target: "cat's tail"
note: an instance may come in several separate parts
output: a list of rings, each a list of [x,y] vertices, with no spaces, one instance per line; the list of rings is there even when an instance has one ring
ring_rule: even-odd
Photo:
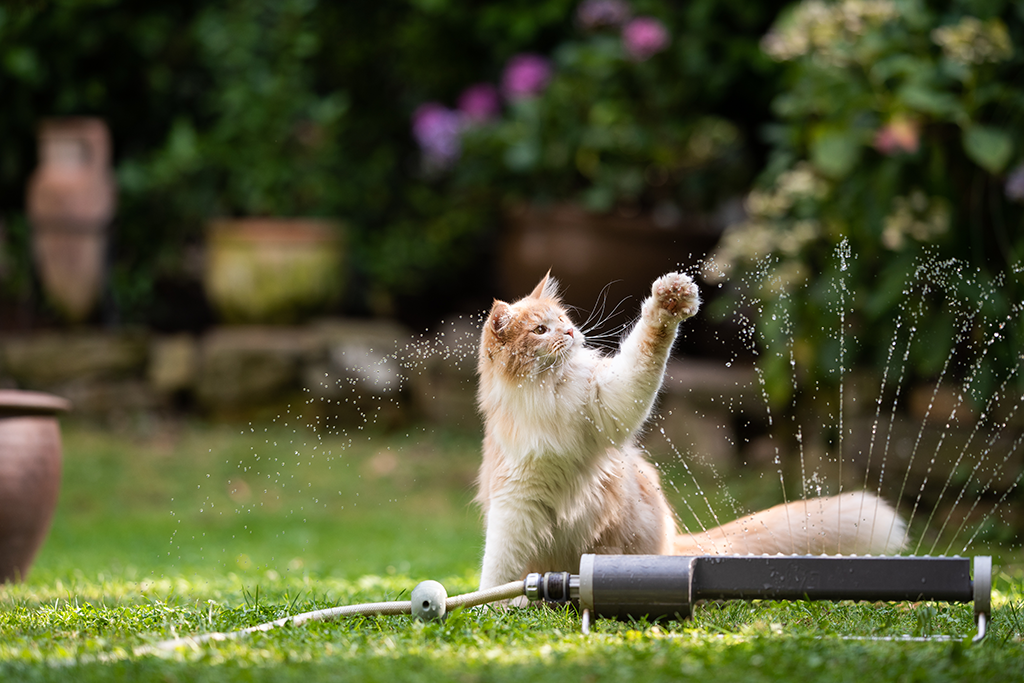
[[[851,492],[835,496],[796,501],[751,514],[710,530],[678,534],[675,540],[673,555],[762,554],[795,554],[892,555],[902,550],[905,540],[906,524],[889,504],[869,492]]]

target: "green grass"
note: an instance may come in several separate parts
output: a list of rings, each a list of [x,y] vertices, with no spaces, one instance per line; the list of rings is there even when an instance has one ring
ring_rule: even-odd
[[[741,680],[1024,680],[1024,578],[1000,574],[991,634],[984,643],[847,640],[843,637],[973,633],[970,606],[939,604],[726,603],[697,606],[692,621],[656,624],[599,621],[589,638],[579,634],[579,617],[566,610],[481,608],[455,612],[442,624],[419,624],[406,617],[360,618],[294,627],[157,655],[145,652],[145,646],[176,636],[239,629],[293,613],[339,604],[404,598],[420,579],[438,578],[452,594],[474,589],[481,544],[480,516],[470,503],[478,454],[477,436],[420,428],[384,435],[332,436],[278,422],[260,427],[148,424],[117,433],[76,423],[65,424],[65,470],[60,504],[52,531],[26,583],[0,588],[0,681],[409,680],[439,681],[700,679]]]
[[[278,425],[255,428],[187,426],[112,437],[104,431],[73,425],[65,429],[65,482],[54,528],[33,573],[59,577],[76,568],[88,574],[107,571],[134,576],[233,572],[256,579],[268,571],[286,574],[296,571],[352,576],[412,570],[448,575],[476,564],[479,550],[479,515],[471,505],[478,446],[476,437],[415,429],[388,436],[352,438],[319,434],[306,428]]]

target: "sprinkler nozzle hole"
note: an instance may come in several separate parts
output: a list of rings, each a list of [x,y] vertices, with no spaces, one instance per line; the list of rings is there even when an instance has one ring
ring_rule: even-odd
[[[429,580],[420,583],[412,590],[411,601],[412,613],[414,617],[422,621],[437,621],[443,619],[446,614],[446,607],[447,593],[443,585],[436,581]]]

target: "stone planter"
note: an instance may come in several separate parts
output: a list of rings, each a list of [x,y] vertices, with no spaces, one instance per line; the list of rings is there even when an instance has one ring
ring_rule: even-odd
[[[560,283],[565,302],[580,309],[584,314],[599,308],[602,293],[608,285],[607,315],[623,297],[644,297],[654,279],[667,272],[691,267],[700,261],[717,242],[721,232],[712,221],[702,216],[682,216],[672,227],[659,227],[650,216],[624,217],[612,214],[593,214],[574,204],[558,204],[544,207],[521,205],[513,208],[506,216],[506,223],[499,246],[498,275],[502,297],[514,299],[529,293],[549,268]],[[634,316],[636,312],[634,304],[624,313],[608,321],[605,330]]]
[[[108,226],[115,211],[115,185],[110,165],[110,134],[102,120],[91,118],[64,118],[43,121],[39,134],[39,165],[30,179],[27,196],[27,208],[32,228],[32,248],[41,283],[50,302],[73,322],[81,322],[94,310],[105,285]]]
[[[26,391],[0,390],[0,582],[19,581],[24,579],[49,530],[58,495],[62,460],[60,433],[56,414],[68,410],[70,405],[66,400],[47,394]]]
[[[340,298],[343,285],[343,247],[341,227],[328,221],[313,219],[261,219],[217,220],[210,225],[207,237],[207,253],[204,279],[207,295],[225,321],[233,323],[292,323],[326,310]]]

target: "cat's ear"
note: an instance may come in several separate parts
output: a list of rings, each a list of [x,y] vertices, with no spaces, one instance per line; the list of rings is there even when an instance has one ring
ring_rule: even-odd
[[[529,297],[538,299],[543,298],[547,298],[558,299],[558,283],[556,279],[551,276],[550,269],[538,284]]]
[[[505,302],[495,299],[491,311],[489,315],[487,324],[491,330],[497,337],[502,338],[513,318],[512,313],[511,306]]]

